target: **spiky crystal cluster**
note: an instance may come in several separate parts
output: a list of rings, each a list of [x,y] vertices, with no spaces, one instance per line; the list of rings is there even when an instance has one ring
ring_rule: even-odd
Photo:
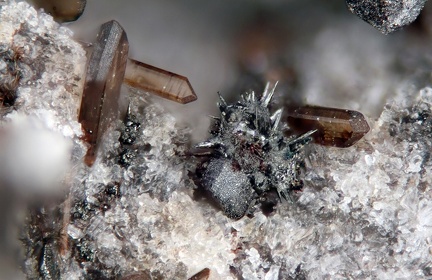
[[[202,184],[212,195],[227,216],[235,219],[242,218],[253,203],[254,199],[271,190],[276,190],[279,196],[286,199],[292,190],[300,190],[303,182],[297,177],[300,171],[300,164],[302,160],[302,148],[311,141],[310,135],[315,131],[310,131],[298,137],[294,136],[289,138],[284,136],[279,126],[283,109],[279,109],[271,116],[268,106],[274,93],[275,87],[270,89],[268,84],[261,98],[257,98],[254,92],[243,95],[241,101],[228,105],[221,95],[218,105],[221,112],[220,118],[216,118],[216,128],[213,132],[213,136],[207,141],[199,144],[198,148],[210,148],[214,151],[203,175]]]

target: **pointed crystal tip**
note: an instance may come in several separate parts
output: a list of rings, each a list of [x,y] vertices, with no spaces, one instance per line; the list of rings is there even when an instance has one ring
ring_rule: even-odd
[[[189,81],[186,77],[152,66],[132,59],[128,59],[124,82],[129,86],[154,93],[164,98],[169,99],[184,104],[197,100],[197,97]]]
[[[288,123],[291,128],[298,133],[304,133],[311,130],[318,130],[311,135],[316,143],[327,146],[344,147],[350,147],[362,138],[370,129],[368,124],[362,113],[356,111],[332,108],[313,106],[304,106],[292,110],[288,110]]]

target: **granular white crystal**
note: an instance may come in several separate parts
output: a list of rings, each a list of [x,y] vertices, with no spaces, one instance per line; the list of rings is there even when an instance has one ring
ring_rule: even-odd
[[[80,150],[81,143],[78,137],[82,135],[81,126],[77,120],[77,113],[80,103],[80,97],[86,60],[86,55],[81,46],[70,38],[72,34],[70,30],[59,26],[49,15],[38,13],[28,4],[23,2],[8,1],[7,5],[1,6],[0,17],[0,44],[6,48],[22,48],[22,78],[17,93],[18,98],[15,105],[17,112],[37,118],[49,129],[74,140],[74,150]]]

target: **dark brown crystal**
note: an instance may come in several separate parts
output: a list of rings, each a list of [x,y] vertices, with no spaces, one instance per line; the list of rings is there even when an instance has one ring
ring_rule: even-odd
[[[209,279],[210,274],[210,270],[209,268],[205,268],[191,277],[187,280],[205,280]]]
[[[308,131],[316,129],[317,131],[312,135],[314,142],[325,146],[348,147],[354,144],[364,136],[370,129],[368,124],[364,117],[360,112],[349,110],[323,107],[313,106],[305,106],[289,110],[287,120],[290,127],[297,133],[304,133]]]
[[[38,9],[42,8],[45,12],[53,16],[54,20],[58,22],[69,22],[77,20],[83,13],[86,5],[86,0],[33,0],[34,4]]]
[[[125,77],[125,83],[130,86],[136,88],[154,93],[162,97],[184,104],[197,100],[197,97],[189,81],[186,77],[143,63],[129,58],[127,65]]]
[[[85,139],[90,145],[85,160],[88,165],[92,165],[95,159],[96,152],[102,136],[110,124],[117,120],[118,116],[118,101],[120,92],[120,88],[123,81],[126,65],[129,45],[126,34],[120,24],[115,21],[110,21],[102,25],[87,67],[87,71],[85,84],[79,116],[79,120],[85,133]]]

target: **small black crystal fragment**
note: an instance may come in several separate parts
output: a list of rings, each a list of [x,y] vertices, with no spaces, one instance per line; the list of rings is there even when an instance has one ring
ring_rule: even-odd
[[[123,167],[127,167],[131,165],[135,159],[136,157],[136,153],[134,150],[125,148],[119,155],[119,158],[118,163]]]
[[[56,252],[58,251],[54,239],[50,238],[45,240],[39,261],[39,271],[41,275],[42,279],[60,279],[60,272],[58,256]]]
[[[23,52],[22,48],[14,47],[10,48],[10,47],[0,43],[0,63],[2,63],[6,66],[0,69],[0,106],[2,105],[6,107],[9,107],[14,105],[17,98],[17,91],[20,81],[22,78],[22,60]]]
[[[86,270],[86,275],[84,279],[89,280],[110,280],[117,279],[114,277],[108,277],[104,275],[100,268],[90,268]]]
[[[120,184],[116,182],[114,183],[108,183],[105,188],[105,193],[110,199],[115,198],[121,197],[120,196]]]
[[[104,186],[104,188],[97,196],[99,208],[102,212],[105,212],[111,209],[111,205],[115,200],[115,199],[120,197],[120,183],[116,182],[111,182]]]
[[[95,209],[94,205],[93,205],[86,200],[81,200],[76,202],[73,206],[71,210],[71,219],[74,220],[80,219],[85,220],[87,220],[94,215]]]
[[[264,215],[269,216],[274,213],[275,209],[278,203],[278,198],[276,193],[274,192],[268,192],[263,198],[261,202],[261,209]]]
[[[135,116],[133,115],[128,114],[127,116],[124,124],[125,126],[121,133],[121,135],[119,141],[124,145],[129,145],[133,144],[136,140],[139,134],[139,129],[141,124],[137,121]]]
[[[88,239],[84,238],[77,240],[75,245],[75,249],[74,254],[75,252],[75,258],[79,263],[84,262],[93,262],[95,257],[95,249],[93,244]]]

